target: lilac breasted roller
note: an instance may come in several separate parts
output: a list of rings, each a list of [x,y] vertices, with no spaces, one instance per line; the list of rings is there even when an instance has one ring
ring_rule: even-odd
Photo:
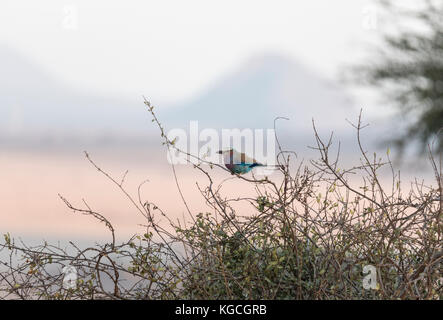
[[[260,166],[264,166],[263,164],[259,163],[254,159],[249,157],[243,153],[238,152],[232,148],[228,150],[220,151],[216,152],[223,155],[223,160],[226,167],[232,174],[245,174],[252,170],[255,167]]]

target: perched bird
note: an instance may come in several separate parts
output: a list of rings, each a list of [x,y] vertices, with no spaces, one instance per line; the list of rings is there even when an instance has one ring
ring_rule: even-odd
[[[259,163],[254,159],[249,157],[243,153],[240,153],[233,149],[221,151],[216,152],[223,155],[223,160],[226,167],[232,174],[245,174],[252,170],[255,167],[262,166],[266,166],[260,163]]]

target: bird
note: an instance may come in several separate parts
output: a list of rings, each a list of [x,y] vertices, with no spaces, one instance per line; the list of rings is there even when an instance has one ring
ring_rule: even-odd
[[[250,157],[243,153],[238,152],[232,148],[227,150],[220,150],[216,153],[223,155],[223,160],[226,167],[232,174],[245,174],[251,171],[254,167],[265,166],[265,165],[258,162],[254,159]]]

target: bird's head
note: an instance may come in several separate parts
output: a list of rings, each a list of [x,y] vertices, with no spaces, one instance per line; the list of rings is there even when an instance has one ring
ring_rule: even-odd
[[[233,151],[232,147],[231,149],[223,150],[221,150],[217,151],[217,154],[227,154],[232,152]]]

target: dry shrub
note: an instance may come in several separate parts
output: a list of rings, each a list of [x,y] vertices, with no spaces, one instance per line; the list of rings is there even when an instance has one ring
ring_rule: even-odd
[[[69,249],[47,243],[34,247],[16,241],[6,233],[0,247],[0,254],[8,253],[9,259],[0,262],[0,294],[2,298],[41,299],[442,299],[442,293],[442,157],[436,158],[429,146],[429,159],[435,175],[435,184],[425,185],[416,180],[405,195],[402,190],[399,172],[395,172],[388,153],[385,161],[375,155],[370,157],[361,144],[360,137],[362,128],[361,115],[354,126],[361,155],[361,164],[348,169],[339,167],[339,152],[331,154],[332,134],[328,141],[322,140],[314,129],[319,159],[308,163],[298,162],[293,152],[284,151],[278,142],[278,156],[279,176],[274,179],[238,176],[234,177],[254,185],[256,197],[228,199],[220,192],[221,185],[214,182],[210,172],[214,167],[227,170],[222,166],[199,159],[194,168],[205,176],[208,182],[205,187],[199,187],[208,207],[206,212],[191,212],[182,194],[189,215],[188,222],[173,222],[158,206],[142,198],[140,191],[134,196],[125,189],[124,178],[119,181],[104,171],[86,154],[88,161],[126,196],[129,202],[146,219],[146,234],[136,236],[121,244],[116,244],[113,227],[102,213],[95,212],[85,201],[84,208],[76,208],[60,195],[66,205],[76,212],[92,216],[105,224],[112,236],[110,243],[82,249],[72,243]],[[68,265],[74,266],[79,273],[74,288],[63,288],[63,274],[60,269]],[[159,128],[165,146],[181,153],[167,137],[149,102],[144,102]],[[383,187],[379,179],[385,167],[391,172],[392,184],[389,188]],[[249,212],[237,212],[234,203],[245,202],[251,205]],[[158,215],[169,220],[169,228],[162,227],[156,220]],[[363,284],[372,275],[377,279],[370,288],[364,288]],[[364,274],[364,266],[374,266],[375,274]],[[350,181],[351,176],[360,178],[362,183],[356,187]]]

